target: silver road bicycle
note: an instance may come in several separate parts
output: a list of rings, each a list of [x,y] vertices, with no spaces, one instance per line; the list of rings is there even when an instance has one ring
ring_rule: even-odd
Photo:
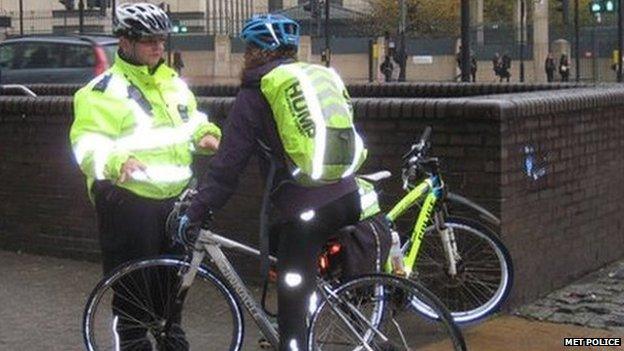
[[[163,257],[127,263],[117,268],[98,283],[88,299],[83,315],[83,336],[87,350],[145,350],[147,342],[151,350],[242,350],[244,331],[243,306],[270,345],[276,349],[279,344],[279,334],[276,326],[243,281],[222,250],[259,257],[260,251],[207,230],[200,230],[198,237],[186,240],[188,250],[185,257]],[[309,350],[365,350],[369,351],[434,349],[439,350],[466,350],[464,339],[448,311],[434,295],[418,283],[400,277],[381,274],[372,274],[359,277],[339,285],[333,284],[321,277],[317,278],[317,290],[310,302]],[[412,301],[416,299],[427,304],[438,316],[435,320],[425,316],[413,306]],[[119,317],[133,322],[127,328],[136,330],[120,330]],[[115,308],[114,300],[123,301],[126,307],[123,311]],[[137,334],[137,339],[120,338],[120,334]],[[177,210],[188,197],[186,193],[176,205]]]

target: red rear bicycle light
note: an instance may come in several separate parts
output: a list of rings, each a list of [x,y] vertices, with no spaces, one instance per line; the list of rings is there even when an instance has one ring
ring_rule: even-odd
[[[320,267],[323,271],[328,268],[329,263],[327,257],[324,255],[320,257],[319,262]]]
[[[104,50],[102,46],[96,45],[95,47],[94,45],[95,64],[94,71],[96,76],[99,75],[105,71],[108,67],[108,61]]]
[[[332,244],[329,249],[329,254],[334,255],[341,251],[341,245],[337,243],[334,244]]]

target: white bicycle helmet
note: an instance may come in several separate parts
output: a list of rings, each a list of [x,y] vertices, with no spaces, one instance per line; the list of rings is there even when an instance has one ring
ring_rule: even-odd
[[[117,36],[128,36],[134,38],[139,38],[144,36],[165,35],[171,32],[172,25],[168,15],[160,7],[147,3],[127,3],[121,5],[116,8],[116,14],[113,33]]]

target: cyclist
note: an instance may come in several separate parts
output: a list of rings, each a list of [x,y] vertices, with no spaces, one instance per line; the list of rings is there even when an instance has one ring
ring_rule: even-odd
[[[349,98],[343,83],[334,71],[324,67],[297,62],[296,57],[299,41],[299,24],[281,15],[255,15],[247,21],[240,36],[246,43],[241,88],[225,122],[222,141],[219,150],[211,161],[206,184],[195,197],[180,225],[181,235],[208,223],[212,212],[221,208],[237,187],[239,176],[253,154],[260,156],[262,170],[267,175],[270,160],[263,157],[265,146],[270,149],[271,157],[278,162],[271,192],[271,199],[279,217],[278,226],[279,245],[278,252],[278,319],[280,338],[280,350],[307,350],[307,314],[314,302],[318,253],[328,237],[342,227],[356,222],[360,214],[360,203],[357,186],[352,173],[364,159],[361,140],[353,127],[340,132],[339,138],[355,142],[360,148],[355,151],[339,147],[340,140],[331,142],[331,131],[326,131],[327,140],[322,138],[320,118],[325,118],[325,122],[331,123],[329,117],[352,122],[352,112]],[[292,170],[293,157],[283,145],[287,142],[296,144],[307,137],[314,138],[313,142],[327,144],[323,160],[333,159],[336,163],[344,159],[353,166],[332,181],[312,186],[298,178],[301,169]],[[307,117],[316,112],[306,113],[312,99],[319,110],[313,121]],[[301,129],[284,130],[284,126],[298,119]],[[275,82],[280,81],[293,82],[283,95],[279,89],[284,86]],[[290,106],[302,112],[293,116],[294,111],[284,106]],[[295,103],[289,99],[293,95],[298,95]],[[307,76],[317,71],[317,78]],[[300,136],[301,131],[311,132]],[[297,75],[288,75],[293,70]],[[295,140],[284,141],[289,137]]]
[[[174,71],[163,63],[164,41],[171,28],[170,20],[162,9],[146,2],[117,6],[114,33],[119,39],[119,48],[113,66],[77,92],[74,98],[74,120],[70,132],[70,139],[76,160],[87,179],[88,193],[94,204],[97,216],[104,274],[127,261],[169,253],[174,248],[165,232],[165,221],[177,196],[186,188],[191,178],[192,148],[201,153],[212,153],[219,147],[220,129],[208,122],[205,114],[198,111],[195,98],[187,86]],[[113,300],[114,326],[120,343],[131,345],[133,350],[151,350],[145,329],[133,322],[147,318],[132,310],[132,303],[125,302],[115,296]],[[178,344],[177,350],[185,348]]]

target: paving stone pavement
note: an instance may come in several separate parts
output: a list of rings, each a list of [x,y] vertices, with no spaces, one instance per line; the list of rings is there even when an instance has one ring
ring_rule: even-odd
[[[51,257],[22,254],[0,250],[0,351],[64,351],[83,350],[81,323],[83,308],[89,293],[101,276],[100,264]],[[463,330],[470,350],[485,351],[512,351],[595,350],[591,348],[563,348],[563,337],[624,337],[624,260],[548,297],[518,310],[522,318],[504,315],[489,319],[483,323]],[[257,342],[260,333],[246,314],[246,330],[244,351],[259,351]],[[550,322],[580,324],[594,328],[541,322],[533,319]],[[255,288],[253,292],[259,296],[260,288]],[[624,348],[608,348],[615,351],[624,350]]]
[[[571,324],[614,331],[624,333],[624,259],[590,274],[576,282],[552,293],[543,298],[538,300],[531,304],[519,308],[515,313],[520,316],[541,321]]]
[[[81,329],[83,310],[89,294],[101,277],[101,265],[96,263],[17,253],[0,250],[0,351],[65,351],[84,350]],[[248,315],[245,315],[246,323],[244,350],[260,350],[257,345],[260,334]],[[252,292],[259,296],[261,291],[259,288],[252,288]]]

